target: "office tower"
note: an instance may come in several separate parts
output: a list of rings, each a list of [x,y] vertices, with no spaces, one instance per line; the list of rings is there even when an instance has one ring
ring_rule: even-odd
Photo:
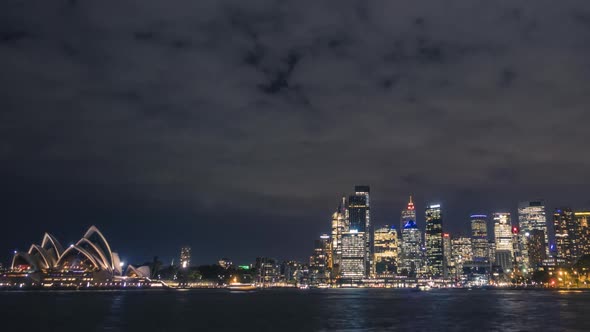
[[[455,273],[455,277],[458,277],[463,274],[463,265],[467,262],[472,262],[473,260],[472,242],[470,237],[457,237],[451,239],[451,265]]]
[[[489,262],[489,246],[487,236],[487,215],[471,215],[472,247],[473,245],[473,260],[476,262]]]
[[[440,204],[434,204],[428,206],[425,211],[425,219],[426,227],[425,236],[427,271],[432,277],[441,277],[443,274],[443,263],[444,259],[443,254],[443,222]]]
[[[576,236],[578,232],[577,229],[577,224],[574,219],[574,214],[570,208],[559,208],[554,210],[553,221],[557,253],[557,257],[563,259],[567,262],[573,262],[577,254],[577,241]]]
[[[514,250],[511,217],[510,213],[501,212],[493,213],[494,229],[495,251],[495,264],[501,266],[504,272],[509,271],[513,268]]]
[[[332,242],[331,246],[332,252],[331,258],[332,262],[332,267],[337,274],[337,269],[339,268],[341,259],[342,251],[342,237],[345,232],[348,232],[347,214],[346,205],[346,197],[342,197],[340,204],[336,212],[332,216],[332,229],[331,233],[332,237]]]
[[[421,246],[422,244],[422,235],[414,220],[409,220],[401,231],[402,235],[402,251],[401,268],[398,268],[398,273],[406,274],[412,277],[421,273],[423,264],[423,258]]]
[[[526,238],[527,236],[526,242],[528,254],[528,263],[529,269],[534,269],[538,267],[542,264],[543,260],[547,258],[546,249],[546,244],[545,240],[546,236],[542,230],[534,229],[529,232],[525,233]]]
[[[522,254],[524,246],[523,236],[522,235],[519,228],[517,226],[513,226],[512,229],[513,254],[513,270],[523,272],[526,267],[523,260],[523,254]]]
[[[340,271],[341,278],[345,279],[360,280],[366,277],[366,261],[365,234],[355,229],[350,229],[350,231],[343,234],[342,241],[342,253]]]
[[[449,233],[444,233],[443,236],[443,255],[444,259],[443,264],[444,270],[444,277],[447,278],[449,277],[449,271],[451,267],[452,257],[452,251],[451,238]]]
[[[271,285],[280,281],[281,281],[281,267],[275,259],[267,257],[256,257],[255,269],[257,273],[257,282],[263,285],[263,287],[267,285]]]
[[[191,255],[191,248],[187,246],[188,247],[185,247],[181,248],[180,259],[180,267],[183,269],[190,267]]]
[[[401,214],[400,223],[400,228],[398,229],[402,230],[404,228],[408,221],[416,221],[416,213],[412,197],[411,195],[406,209],[402,210]]]
[[[312,283],[325,283],[329,277],[329,264],[330,242],[330,237],[326,234],[320,235],[320,239],[315,241],[315,245],[313,254],[310,258],[310,276]]]
[[[575,238],[577,239],[576,248],[575,260],[579,259],[582,255],[590,255],[590,211],[576,211],[574,214],[574,218],[576,225],[576,234]]]
[[[540,230],[544,232],[545,236],[544,242],[547,244],[549,243],[548,238],[546,218],[545,207],[543,201],[532,201],[528,202],[521,202],[518,207],[519,221],[519,227],[522,234],[529,233],[535,229]],[[549,249],[547,246],[546,251],[548,255]]]
[[[391,276],[397,272],[398,258],[398,237],[396,229],[392,226],[386,225],[375,230],[374,235],[374,252],[375,272],[378,277],[383,276]]]
[[[350,196],[348,204],[349,224],[349,230],[356,230],[359,234],[363,234],[365,243],[365,277],[371,276],[373,267],[372,246],[373,242],[372,242],[370,218],[370,198],[369,194],[370,190],[369,186],[355,186],[355,194]]]

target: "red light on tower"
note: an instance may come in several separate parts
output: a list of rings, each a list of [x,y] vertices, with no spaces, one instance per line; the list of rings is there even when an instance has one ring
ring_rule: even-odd
[[[514,234],[518,234],[519,230],[518,227],[514,226],[512,228],[512,233]]]
[[[413,202],[412,196],[410,196],[410,198],[409,202],[407,206],[407,210],[414,210],[415,208]]]
[[[443,237],[447,238],[450,237],[450,234],[448,233],[444,233],[443,236]]]

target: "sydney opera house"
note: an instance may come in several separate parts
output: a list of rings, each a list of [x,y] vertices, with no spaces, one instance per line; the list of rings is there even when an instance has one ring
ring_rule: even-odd
[[[140,286],[149,285],[150,270],[148,266],[144,266],[137,268],[129,265],[123,274],[123,266],[118,254],[112,250],[104,235],[94,226],[91,226],[79,241],[65,248],[61,244],[54,236],[48,233],[44,235],[40,244],[32,244],[28,251],[15,251],[9,271],[0,276],[0,283],[7,285],[17,285],[53,287],[101,287]]]

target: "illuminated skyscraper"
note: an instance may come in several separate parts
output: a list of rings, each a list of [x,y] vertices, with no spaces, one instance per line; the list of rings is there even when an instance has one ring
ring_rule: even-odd
[[[501,266],[504,271],[510,271],[513,267],[514,248],[513,241],[511,218],[510,213],[505,213],[499,212],[493,214],[494,226],[495,252],[495,263],[500,266]]]
[[[346,198],[343,196],[341,202],[336,212],[332,216],[332,232],[331,230],[332,240],[331,246],[332,254],[332,268],[334,268],[336,273],[340,265],[341,258],[342,252],[342,237],[345,232],[348,232],[347,214],[346,205]]]
[[[487,215],[471,215],[471,223],[473,254],[473,260],[476,262],[489,262],[489,246],[487,236]]]
[[[401,231],[402,235],[401,266],[398,270],[398,273],[406,273],[410,276],[415,276],[422,271],[423,264],[423,260],[421,247],[422,243],[422,235],[414,220],[409,220]]]
[[[397,232],[393,226],[384,225],[385,226],[375,230],[374,235],[374,252],[375,270],[377,277],[382,276],[391,276],[397,272],[398,258],[398,239]]]
[[[190,267],[191,255],[191,248],[187,246],[188,247],[185,247],[181,248],[180,259],[180,267],[183,269]]]
[[[312,282],[317,283],[325,283],[329,277],[329,264],[330,256],[330,237],[326,234],[321,235],[319,240],[316,240],[313,254],[310,258],[310,275]]]
[[[425,218],[426,228],[425,237],[427,272],[434,277],[439,277],[443,276],[444,269],[443,266],[444,262],[443,249],[443,221],[440,204],[434,204],[428,206],[425,211]]]
[[[402,230],[404,228],[408,221],[416,221],[416,213],[414,205],[412,198],[412,196],[410,196],[408,204],[406,209],[402,210],[401,214],[400,223],[400,228],[398,229]]]
[[[455,277],[458,278],[463,274],[463,265],[467,262],[472,262],[473,260],[472,242],[470,237],[458,237],[451,239],[451,255],[452,257],[451,262],[452,269],[455,273]]]
[[[342,254],[340,270],[341,278],[349,280],[359,280],[366,277],[366,261],[365,238],[364,232],[359,232],[355,229],[350,229],[350,231],[343,234],[342,241]]]
[[[449,233],[444,233],[443,236],[443,241],[444,271],[444,276],[445,278],[449,277],[449,271],[451,267],[452,263],[452,251],[451,238]]]
[[[544,240],[547,245],[549,243],[548,238],[546,216],[544,202],[540,201],[531,201],[529,202],[521,202],[518,209],[519,217],[519,226],[520,230],[523,234],[531,231],[535,229],[543,231],[545,235],[545,239]],[[548,247],[546,251],[548,254]]]
[[[574,218],[576,225],[576,246],[575,244],[576,249],[575,260],[579,259],[582,255],[590,255],[590,211],[576,211],[574,214]]]
[[[533,229],[532,231],[525,233],[526,239],[527,248],[528,256],[528,263],[529,269],[535,269],[542,264],[543,260],[547,258],[546,249],[547,246],[545,242],[546,234],[541,230],[537,229]]]
[[[574,219],[574,214],[570,208],[559,208],[554,210],[553,221],[555,236],[557,253],[557,257],[563,259],[567,262],[573,262],[577,255],[577,240],[576,236],[578,232],[577,229],[577,224]]]
[[[350,196],[348,204],[349,226],[350,231],[356,231],[364,236],[365,246],[365,254],[364,256],[366,269],[365,270],[365,277],[371,276],[373,267],[372,242],[370,227],[371,227],[370,220],[370,198],[369,194],[370,190],[369,186],[355,186],[355,194]]]

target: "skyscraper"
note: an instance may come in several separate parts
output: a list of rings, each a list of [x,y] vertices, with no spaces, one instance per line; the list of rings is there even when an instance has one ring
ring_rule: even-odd
[[[451,265],[452,259],[452,252],[451,237],[449,233],[444,233],[443,236],[443,243],[444,269],[444,276],[445,278],[449,277],[449,271],[452,264]]]
[[[191,255],[191,248],[187,246],[181,248],[180,259],[180,267],[183,269],[190,267]]]
[[[525,233],[528,255],[528,263],[529,269],[533,269],[533,270],[542,264],[543,260],[547,258],[546,248],[547,246],[545,242],[546,234],[542,230],[534,229],[529,232]]]
[[[511,221],[511,217],[510,213],[501,212],[493,213],[494,227],[495,251],[495,260],[497,265],[501,266],[504,271],[510,271],[513,267],[514,250],[513,241]]]
[[[393,226],[386,225],[375,230],[374,235],[374,250],[375,272],[377,276],[390,276],[397,272],[398,260],[398,237],[397,232]]]
[[[476,215],[478,214],[470,216],[471,222],[473,254],[473,260],[476,262],[489,262],[489,246],[487,236],[487,215]]]
[[[473,261],[473,256],[471,238],[469,237],[458,237],[451,239],[451,257],[452,255],[451,266],[455,273],[455,277],[459,278],[458,277],[463,274],[463,265],[467,262]]]
[[[576,245],[576,249],[575,260],[579,259],[582,255],[590,255],[590,211],[577,211],[574,213],[574,217],[576,225],[576,234],[575,238],[577,239]]]
[[[333,213],[332,218],[332,228],[331,232],[332,242],[331,246],[332,252],[332,267],[337,274],[341,262],[342,250],[342,237],[345,232],[348,232],[347,214],[346,205],[346,197],[342,197],[341,202],[336,212]]]
[[[440,204],[432,204],[427,207],[425,211],[425,216],[426,230],[425,235],[427,272],[433,277],[441,277],[444,271],[443,264],[444,264],[443,247],[443,221]]]
[[[398,273],[403,273],[413,277],[420,273],[421,273],[423,264],[421,247],[422,243],[422,234],[414,220],[409,220],[401,231],[402,235],[402,251],[401,268],[398,268]]]
[[[557,253],[557,257],[563,259],[567,262],[573,262],[577,254],[577,250],[576,245],[577,241],[576,236],[578,232],[577,229],[577,224],[574,219],[574,214],[570,208],[559,208],[554,210],[553,221]]]
[[[401,214],[400,223],[400,230],[404,229],[404,228],[408,221],[416,221],[416,213],[415,208],[413,202],[412,196],[410,196],[408,204],[406,209],[402,210]]]
[[[370,198],[369,194],[370,190],[369,186],[355,186],[355,194],[350,196],[348,204],[349,226],[350,231],[356,230],[360,234],[364,235],[365,250],[365,254],[364,256],[366,269],[365,270],[365,276],[371,276],[373,268],[372,242],[370,218]]]
[[[519,226],[520,230],[523,234],[531,231],[535,229],[543,231],[545,235],[545,239],[544,240],[547,245],[549,243],[548,238],[546,217],[545,206],[543,201],[531,201],[529,202],[521,202],[518,207],[519,221]],[[548,247],[546,251],[548,254]]]
[[[330,237],[326,234],[321,235],[319,240],[316,240],[315,245],[314,251],[310,259],[310,276],[313,282],[322,283],[326,282],[329,277],[329,273],[330,247]]]
[[[342,254],[340,270],[341,278],[349,280],[360,280],[366,276],[366,261],[365,238],[364,232],[359,232],[355,229],[350,229],[349,232],[344,233],[342,239]]]

